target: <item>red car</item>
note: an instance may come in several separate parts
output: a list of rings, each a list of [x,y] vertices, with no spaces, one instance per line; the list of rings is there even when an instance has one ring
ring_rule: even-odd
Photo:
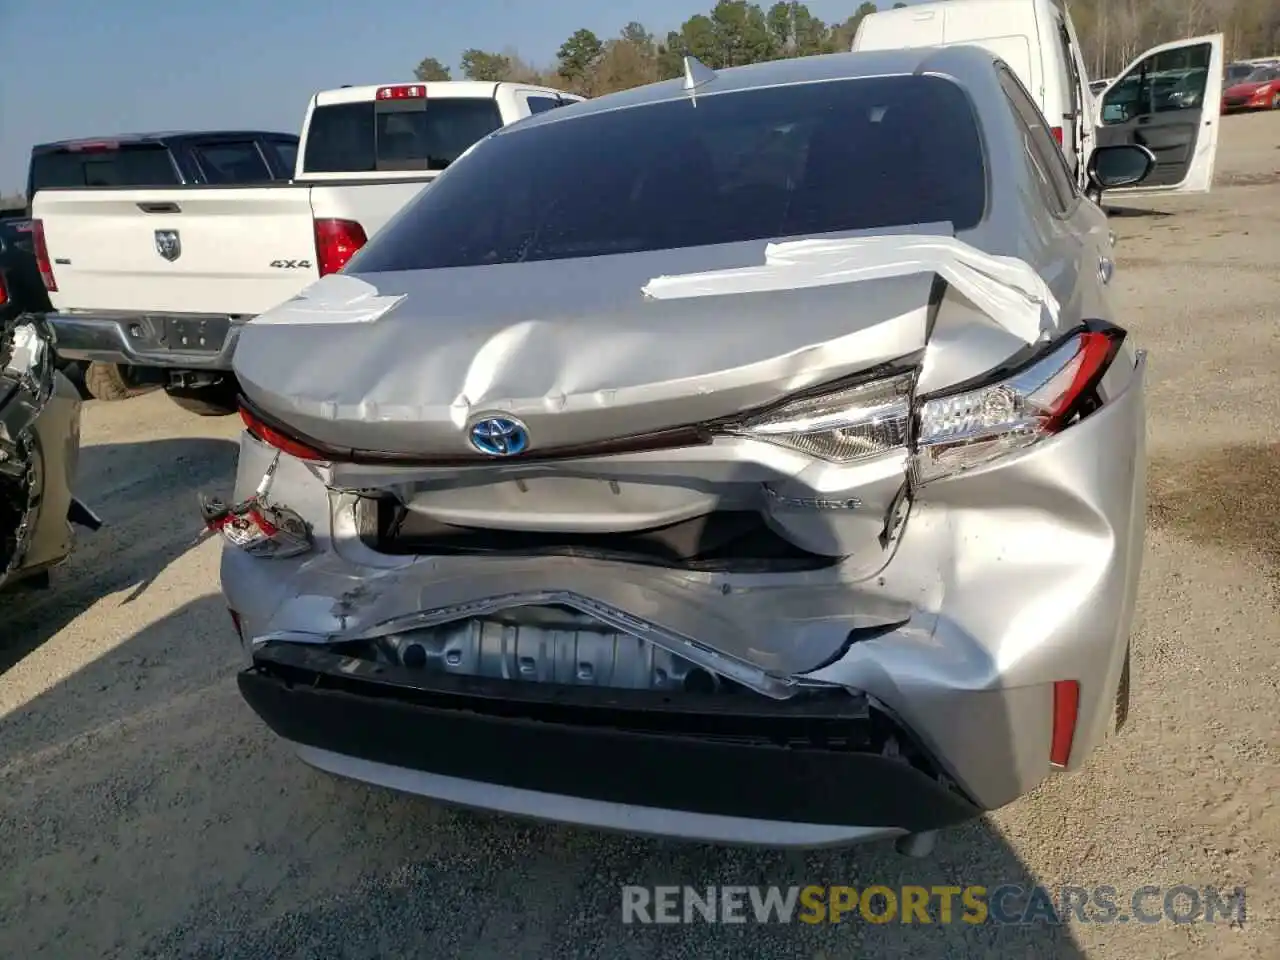
[[[1258,68],[1243,79],[1223,91],[1222,113],[1261,109],[1280,109],[1280,68],[1269,66]]]

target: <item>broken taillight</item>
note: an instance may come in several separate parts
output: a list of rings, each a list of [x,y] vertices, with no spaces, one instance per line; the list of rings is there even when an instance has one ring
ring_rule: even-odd
[[[280,458],[277,452],[252,495],[236,504],[230,506],[219,498],[199,495],[200,509],[206,529],[219,533],[229,543],[254,556],[271,559],[284,559],[297,556],[312,549],[313,543],[310,525],[294,510],[269,500],[268,496]]]
[[[1101,379],[1119,351],[1125,335],[1121,328],[1095,322],[1047,346],[1027,363],[1015,369],[1001,368],[983,382],[925,396],[918,401],[915,474],[918,482],[922,483],[975,467],[1060,432],[1079,417],[1089,414]]]
[[[226,541],[252,555],[272,559],[286,559],[309,551],[313,547],[309,526],[297,513],[286,507],[270,503],[264,496],[256,495],[231,507],[217,498],[201,497],[201,511],[206,528],[221,534]]]
[[[240,405],[240,414],[247,432],[258,440],[274,448],[298,459],[310,461],[324,461],[329,459],[325,454],[273,427],[263,421],[245,406]]]

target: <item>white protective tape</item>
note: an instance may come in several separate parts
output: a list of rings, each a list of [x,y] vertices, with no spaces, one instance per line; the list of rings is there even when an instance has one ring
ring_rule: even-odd
[[[256,325],[320,325],[366,323],[376,321],[404,299],[404,295],[390,296],[379,295],[377,287],[356,277],[340,274],[333,274],[320,279],[298,295],[254,318],[251,322]]]
[[[1021,259],[991,255],[951,236],[883,235],[841,239],[818,239],[771,243],[766,248],[765,263],[759,266],[656,277],[642,288],[644,296],[658,300],[785,290],[928,272],[941,276],[1009,332],[1031,344],[1057,328],[1060,305],[1040,275]]]

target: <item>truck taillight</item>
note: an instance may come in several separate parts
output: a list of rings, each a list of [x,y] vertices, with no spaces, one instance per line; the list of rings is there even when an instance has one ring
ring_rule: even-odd
[[[33,247],[40,275],[47,291],[54,292],[58,291],[47,246],[43,224],[40,219],[31,220],[31,231],[33,239]]]
[[[1051,130],[1053,136],[1060,148],[1064,145],[1064,127],[1053,127]]]
[[[319,276],[323,276],[340,271],[357,251],[367,242],[367,236],[362,226],[356,221],[330,218],[314,220],[314,232]]]
[[[426,86],[422,84],[412,84],[410,85],[398,85],[379,87],[376,93],[376,100],[426,99]]]

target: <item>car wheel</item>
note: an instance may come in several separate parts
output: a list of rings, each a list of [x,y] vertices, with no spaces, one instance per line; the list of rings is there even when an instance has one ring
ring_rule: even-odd
[[[1273,94],[1271,105],[1271,108],[1275,110],[1280,110],[1280,91],[1278,91]]]
[[[91,362],[84,373],[84,383],[86,391],[92,398],[104,401],[114,401],[126,399],[146,392],[145,388],[139,387],[133,379],[127,367],[111,363]]]
[[[237,398],[238,390],[234,381],[224,381],[212,385],[193,388],[175,387],[166,387],[166,394],[183,410],[196,415],[209,417],[230,415],[236,413],[238,409]]]

